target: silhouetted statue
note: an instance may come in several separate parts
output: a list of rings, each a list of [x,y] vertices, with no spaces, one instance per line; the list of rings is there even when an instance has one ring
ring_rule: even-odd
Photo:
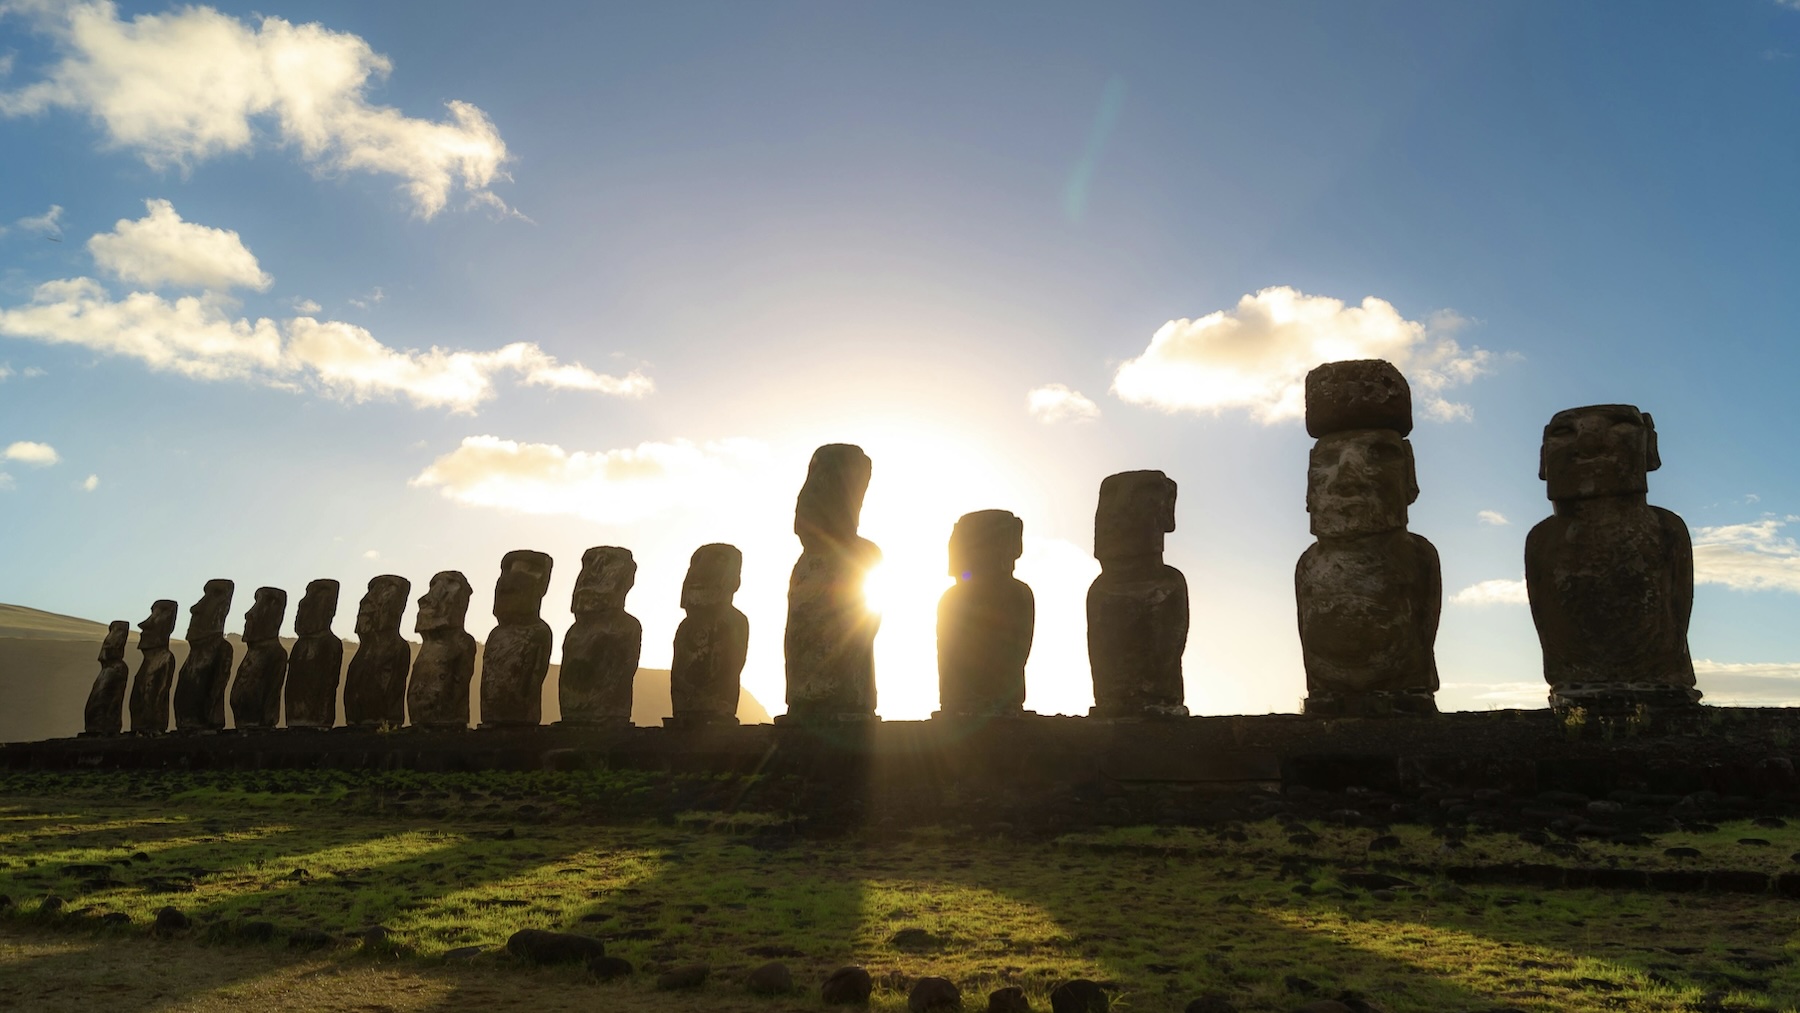
[[[288,728],[329,729],[336,723],[338,689],[343,667],[343,643],[330,629],[338,607],[340,583],[329,578],[310,581],[296,609],[295,631],[297,638],[289,654],[286,690],[286,724]]]
[[[411,648],[399,630],[411,587],[410,580],[391,574],[372,577],[359,604],[354,630],[359,642],[345,674],[343,701],[346,724],[354,727],[401,726],[406,721],[407,675],[412,662]]]
[[[1308,690],[1305,713],[1329,716],[1376,716],[1395,713],[1437,713],[1433,695],[1439,686],[1434,650],[1443,596],[1438,553],[1428,540],[1406,530],[1409,506],[1419,495],[1409,434],[1412,427],[1410,386],[1396,368],[1382,360],[1352,360],[1325,364],[1309,372],[1306,384],[1307,430],[1318,439],[1310,452],[1306,504],[1316,542],[1301,555],[1295,570],[1298,623]]]
[[[240,730],[274,729],[280,722],[280,711],[288,664],[287,652],[279,640],[280,627],[285,616],[287,596],[283,589],[262,586],[255,592],[253,604],[246,613],[243,636],[245,654],[239,665],[229,696],[234,724]]]
[[[230,580],[214,579],[205,582],[202,599],[190,607],[190,623],[187,633],[189,653],[178,674],[174,695],[174,716],[177,730],[190,732],[223,730],[225,726],[225,697],[231,674],[233,648],[223,635],[235,585]]]
[[[641,656],[642,624],[625,610],[625,599],[635,583],[636,564],[629,549],[600,545],[584,552],[570,607],[576,619],[565,635],[558,689],[562,724],[627,726],[631,721],[634,679]]]
[[[123,658],[131,624],[126,620],[115,620],[110,623],[98,657],[102,667],[93,684],[84,709],[84,736],[111,736],[120,734],[123,724],[124,701],[129,679],[129,667]]]
[[[1096,702],[1089,715],[1109,719],[1186,715],[1182,660],[1189,628],[1189,598],[1184,574],[1163,562],[1164,534],[1175,529],[1176,483],[1159,470],[1119,473],[1102,480],[1095,520],[1095,554],[1103,569],[1087,594],[1088,649]]]
[[[957,581],[940,599],[937,616],[937,646],[941,714],[950,715],[1012,716],[1022,714],[1026,694],[1025,669],[1032,645],[1035,616],[1034,596],[1027,585],[1013,577],[1014,564],[1022,553],[1022,520],[1005,510],[984,510],[963,515],[954,526],[948,545],[949,573]]]
[[[715,543],[702,546],[693,553],[682,587],[680,604],[686,613],[674,637],[671,674],[672,717],[664,723],[675,726],[717,724],[735,725],[740,693],[740,676],[747,657],[749,621],[732,603],[741,581],[742,552],[733,545]]]
[[[877,703],[872,644],[881,620],[867,608],[863,584],[868,572],[880,562],[880,549],[857,534],[861,508],[871,474],[871,461],[858,446],[832,443],[818,448],[812,456],[806,480],[797,499],[794,529],[804,548],[791,574],[784,644],[788,717],[798,720],[872,718]]]
[[[474,671],[476,642],[463,628],[472,590],[462,572],[442,571],[434,575],[427,591],[419,600],[415,631],[423,635],[423,643],[413,664],[406,692],[407,709],[413,725],[424,728],[467,728],[469,721],[469,693]]]
[[[1532,528],[1526,540],[1525,573],[1532,614],[1539,635],[1552,706],[1622,711],[1639,705],[1688,705],[1700,699],[1686,637],[1693,604],[1693,552],[1688,528],[1678,514],[1647,504],[1647,473],[1661,466],[1652,415],[1629,405],[1595,405],[1558,412],[1544,429],[1539,468],[1555,513]]]
[[[164,599],[155,601],[149,615],[138,624],[140,632],[138,644],[142,657],[132,684],[130,699],[131,731],[135,734],[163,734],[169,727],[171,689],[175,673],[174,658],[169,645],[178,614],[178,602]]]
[[[547,554],[531,550],[514,550],[504,555],[496,585],[493,613],[499,622],[488,637],[483,654],[480,691],[482,727],[534,726],[541,723],[542,687],[547,675],[555,639],[549,626],[540,616],[542,599],[548,588],[554,560]]]

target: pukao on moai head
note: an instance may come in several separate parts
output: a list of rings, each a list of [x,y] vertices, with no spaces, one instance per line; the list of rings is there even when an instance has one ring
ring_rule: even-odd
[[[1407,531],[1408,508],[1419,492],[1409,435],[1412,425],[1410,386],[1397,369],[1384,360],[1353,360],[1323,364],[1306,377],[1306,426],[1317,441],[1309,454],[1306,505],[1316,542],[1300,557],[1295,574],[1298,622],[1308,690],[1305,713],[1328,716],[1377,716],[1398,713],[1434,713],[1438,680],[1433,647],[1441,608],[1441,577],[1437,553],[1425,538]]]
[[[937,617],[937,643],[941,709],[938,715],[1021,716],[1026,693],[1025,670],[1034,634],[1035,604],[1030,587],[1013,577],[1015,563],[1022,554],[1022,520],[1006,510],[983,510],[963,515],[955,524],[948,545],[948,572],[957,582],[941,596]]]
[[[473,589],[459,571],[442,571],[434,575],[425,594],[419,598],[415,629],[424,639],[413,665],[406,693],[407,710],[413,725],[424,728],[466,729],[469,719],[469,694],[474,672],[476,645],[473,637],[463,628]]]
[[[411,648],[399,630],[411,588],[409,580],[392,574],[372,577],[359,604],[354,629],[358,643],[344,676],[343,702],[346,725],[354,727],[401,726],[405,721],[408,672],[412,662]]]
[[[332,631],[331,625],[338,606],[340,586],[336,580],[318,579],[310,582],[296,609],[295,629],[296,640],[289,654],[285,694],[287,727],[291,729],[329,729],[336,723],[336,702],[343,661],[343,643]]]
[[[1164,534],[1175,530],[1176,483],[1160,471],[1146,470],[1113,474],[1102,481],[1096,510],[1094,553],[1103,570],[1087,594],[1088,646],[1095,700],[1090,716],[1109,719],[1186,716],[1182,660],[1189,628],[1189,604],[1186,580],[1180,571],[1163,563]]]
[[[701,546],[693,554],[682,587],[680,604],[687,614],[678,627],[673,646],[671,677],[672,716],[664,724],[676,727],[713,724],[735,725],[740,695],[740,677],[747,655],[749,625],[747,617],[732,604],[741,582],[742,552],[731,544],[715,543]]]
[[[1553,708],[1578,706],[1605,714],[1628,712],[1641,704],[1654,707],[1685,706],[1700,699],[1686,637],[1693,603],[1693,552],[1687,525],[1676,513],[1646,503],[1647,473],[1661,466],[1653,418],[1632,405],[1595,405],[1558,412],[1544,429],[1539,472],[1555,511],[1528,533],[1525,555],[1526,582],[1533,617],[1540,639]]]
[[[272,729],[279,723],[281,703],[287,668],[287,654],[279,639],[280,626],[285,616],[287,597],[285,590],[272,587],[257,588],[252,606],[246,613],[243,636],[245,655],[238,667],[236,677],[231,689],[230,700],[234,723],[239,730]]]
[[[164,599],[155,601],[149,615],[138,624],[140,632],[138,647],[142,655],[130,692],[131,732],[135,734],[160,734],[168,731],[171,691],[175,670],[174,658],[170,648],[170,641],[178,616],[178,602]]]
[[[531,550],[514,550],[504,555],[496,585],[493,612],[499,623],[489,635],[483,654],[480,694],[482,727],[512,727],[535,726],[541,723],[542,687],[547,676],[554,639],[549,625],[540,617],[541,602],[548,589],[553,563],[549,554]]]
[[[637,566],[630,550],[614,546],[596,546],[584,551],[570,606],[576,620],[565,633],[558,685],[558,699],[562,724],[624,727],[630,724],[634,681],[641,653],[642,625],[636,618],[625,611],[626,596],[635,584]]]
[[[857,534],[862,504],[872,473],[872,463],[859,447],[845,444],[819,446],[810,459],[807,477],[797,499],[794,530],[804,547],[791,575],[785,643],[788,718],[803,720],[872,719],[876,705],[873,642],[880,618],[868,609],[863,586],[866,576],[881,560],[879,548]]]
[[[203,597],[191,607],[187,637],[189,653],[178,674],[174,695],[174,711],[177,730],[199,732],[220,731],[225,727],[225,695],[230,680],[233,649],[223,635],[235,587],[231,580],[214,579],[204,584]]]
[[[110,623],[98,656],[101,668],[92,686],[84,710],[84,736],[117,736],[122,731],[124,704],[129,678],[129,668],[123,658],[131,624],[124,620],[115,620]]]

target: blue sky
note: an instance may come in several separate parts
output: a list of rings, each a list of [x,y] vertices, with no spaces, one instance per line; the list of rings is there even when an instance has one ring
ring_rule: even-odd
[[[1623,400],[1656,415],[1664,463],[1650,494],[1695,529],[1700,584],[1690,641],[1711,701],[1800,700],[1800,491],[1793,321],[1800,317],[1800,9],[1770,0],[1620,5],[1337,3],[1111,5],[537,4],[169,6],[0,0],[0,600],[91,617],[139,619],[159,596],[190,604],[210,576],[238,582],[237,627],[254,587],[342,579],[341,633],[369,576],[462,569],[476,588],[470,630],[485,633],[500,554],[535,547],[558,561],[544,613],[560,635],[581,550],[616,543],[637,553],[646,665],[666,663],[688,553],[709,540],[742,546],[753,645],[744,684],[778,711],[792,502],[813,445],[858,441],[876,462],[863,531],[888,551],[878,665],[884,715],[922,717],[936,703],[930,626],[950,527],[959,513],[998,506],[1023,516],[1040,619],[1028,704],[1079,713],[1090,703],[1081,627],[1096,489],[1108,472],[1160,467],[1182,488],[1167,556],[1193,588],[1188,700],[1202,714],[1295,709],[1305,689],[1294,625],[1292,564],[1310,542],[1303,502],[1307,439],[1293,410],[1292,382],[1323,357],[1388,356],[1414,381],[1421,494],[1410,523],[1441,550],[1447,600],[1438,649],[1446,708],[1542,704],[1537,645],[1517,584],[1524,532],[1549,510],[1535,472],[1540,427],[1559,408]]]

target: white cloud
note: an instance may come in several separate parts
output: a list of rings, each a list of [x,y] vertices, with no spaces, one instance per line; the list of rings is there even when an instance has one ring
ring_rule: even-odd
[[[4,363],[0,363],[0,381],[4,381],[11,376],[13,372],[9,365]]]
[[[1696,583],[1724,585],[1735,590],[1779,590],[1800,593],[1800,542],[1781,533],[1787,525],[1800,519],[1792,516],[1781,518],[1771,516],[1750,523],[1696,528],[1693,532]]]
[[[48,372],[38,367],[27,367],[20,375],[26,378],[35,378],[47,375]]]
[[[101,482],[97,474],[90,474],[81,484],[81,488],[85,491],[91,492],[96,490]]]
[[[1495,526],[1505,526],[1511,523],[1501,512],[1490,510],[1480,510],[1477,515],[1478,520],[1484,524]]]
[[[53,447],[44,443],[25,441],[12,442],[0,454],[0,460],[12,461],[39,467],[45,467],[55,465],[60,461],[60,457]]]
[[[1525,580],[1491,579],[1466,587],[1449,597],[1450,604],[1480,606],[1500,604],[1511,605],[1529,604]]]
[[[184,168],[220,154],[251,151],[269,134],[320,173],[368,172],[398,177],[416,212],[427,218],[439,212],[457,190],[468,195],[469,203],[505,209],[488,187],[506,177],[507,148],[484,111],[462,100],[446,102],[448,117],[434,122],[369,103],[366,89],[392,71],[392,62],[359,36],[268,16],[253,26],[203,5],[123,20],[111,0],[79,0],[70,3],[13,5],[35,15],[37,28],[52,37],[61,57],[39,80],[0,94],[0,115],[35,115],[59,108],[85,113],[101,126],[110,145],[135,152],[154,168]]]
[[[316,301],[304,298],[294,298],[289,301],[288,305],[297,313],[304,315],[316,315],[322,311],[323,307]]]
[[[254,255],[242,242],[237,232],[185,222],[167,200],[155,199],[145,201],[148,213],[143,219],[119,219],[112,232],[94,235],[86,245],[99,267],[128,283],[156,288],[165,284],[218,291],[241,287],[264,291],[274,282],[271,276],[262,271]]]
[[[61,228],[59,222],[64,210],[62,206],[53,204],[44,214],[19,218],[14,225],[25,231],[45,235],[61,235]],[[4,111],[4,96],[0,94],[0,111]]]
[[[1264,424],[1302,416],[1304,409],[1304,377],[1321,362],[1378,357],[1392,362],[1406,374],[1426,416],[1443,421],[1471,418],[1470,406],[1445,400],[1442,392],[1467,383],[1488,370],[1492,353],[1479,349],[1464,351],[1452,336],[1468,323],[1454,313],[1438,312],[1423,322],[1406,319],[1387,301],[1369,296],[1357,307],[1281,285],[1242,297],[1236,306],[1195,319],[1170,320],[1156,331],[1144,353],[1118,367],[1112,390],[1122,399],[1171,411],[1215,412],[1242,408]]]
[[[1548,686],[1543,680],[1489,683],[1476,683],[1446,682],[1441,685],[1438,698],[1441,706],[1451,699],[1464,699],[1476,702],[1489,708],[1544,708],[1547,704]]]
[[[376,560],[380,558],[380,551],[373,549],[369,549],[362,553],[362,557],[369,560]]]
[[[1100,417],[1101,410],[1092,400],[1063,384],[1047,384],[1028,391],[1026,400],[1028,412],[1042,423],[1051,424],[1065,421],[1078,423],[1092,421]]]
[[[1758,663],[1722,663],[1696,658],[1694,665],[1698,687],[1703,693],[1706,702],[1717,705],[1781,707],[1800,706],[1800,662]]]
[[[15,486],[15,482],[11,475],[4,472],[0,472],[0,491],[11,491]]]
[[[362,297],[352,298],[348,300],[351,305],[366,310],[385,301],[385,291],[378,286]]]

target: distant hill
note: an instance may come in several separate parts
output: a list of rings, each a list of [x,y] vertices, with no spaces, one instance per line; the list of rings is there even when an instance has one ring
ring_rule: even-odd
[[[97,658],[107,627],[104,623],[0,603],[0,742],[28,741],[74,735],[82,730],[83,708],[99,666]],[[672,713],[668,670],[639,668],[634,687],[633,723],[656,727]],[[560,719],[557,692],[559,666],[552,665],[544,687],[543,710],[545,723]],[[738,718],[746,724],[768,723],[771,719],[765,708],[746,691],[741,692]],[[471,691],[471,715],[479,721],[480,654]],[[134,624],[125,657],[134,674],[141,656],[136,650],[137,633]],[[171,645],[178,664],[186,658],[186,641],[174,640]],[[233,634],[227,638],[234,646],[234,663],[244,655],[240,638]],[[345,666],[354,654],[355,641],[346,640]]]

